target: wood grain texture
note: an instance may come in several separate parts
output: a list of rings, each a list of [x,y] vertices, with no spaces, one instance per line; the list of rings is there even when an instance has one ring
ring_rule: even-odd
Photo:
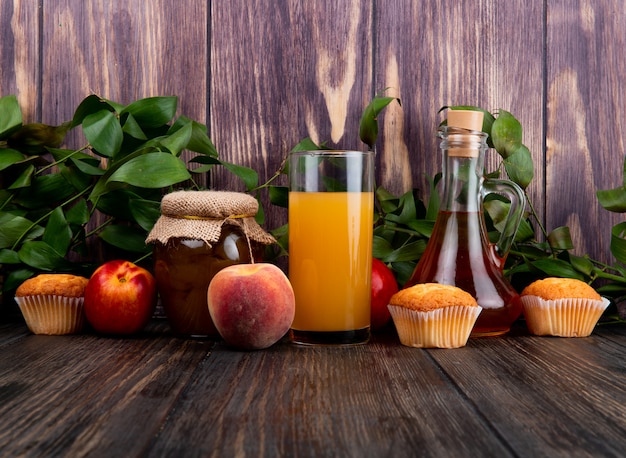
[[[443,370],[469,399],[473,401],[482,412],[488,412],[487,420],[499,434],[523,456],[567,456],[571,451],[571,445],[576,442],[582,456],[592,451],[595,456],[618,456],[623,452],[617,444],[623,432],[623,424],[614,418],[623,418],[626,389],[607,378],[607,372],[614,368],[614,361],[622,360],[626,349],[624,341],[611,342],[592,336],[583,340],[550,338],[537,339],[529,336],[516,335],[507,337],[500,342],[497,351],[488,339],[472,340],[472,345],[458,352],[437,352],[432,355]],[[499,427],[504,421],[513,427],[509,431]],[[602,431],[603,440],[599,440],[591,431]],[[561,418],[558,422],[541,421],[548,418]],[[596,417],[592,423],[587,420],[591,417]],[[543,396],[547,392],[552,394],[548,397]],[[532,423],[536,425],[531,428],[527,426]]]
[[[43,25],[42,42],[43,77],[42,101],[43,109],[54,113],[53,123],[60,123],[72,118],[75,109],[83,98],[92,93],[125,105],[139,98],[163,95],[176,95],[179,99],[178,112],[203,123],[207,123],[208,35],[208,4],[200,0],[186,0],[184,6],[164,0],[147,2],[136,0],[121,3],[104,1],[61,0],[43,3],[45,21]],[[67,142],[76,147],[82,146],[80,132],[71,132]],[[201,177],[197,180],[202,184],[206,179]],[[189,153],[184,153],[186,158],[191,157]]]
[[[464,348],[451,350],[402,347],[392,329],[375,334],[370,344],[353,347],[300,347],[283,341],[263,351],[234,351],[222,343],[174,338],[165,322],[154,321],[143,334],[134,338],[111,338],[88,334],[77,336],[34,336],[20,323],[0,326],[0,447],[4,456],[199,456],[429,456],[436,457],[491,456],[622,456],[626,441],[626,390],[621,382],[626,369],[626,327],[599,325],[588,338],[557,338],[530,336],[521,324],[510,334],[495,338],[471,339]]]
[[[186,385],[190,372],[206,355],[211,345],[188,340],[183,346],[178,339],[157,339],[155,332],[164,332],[161,325],[136,339],[94,338],[81,339],[78,347],[76,336],[33,336],[11,340],[9,345],[4,346],[0,366],[0,411],[3,416],[17,414],[11,428],[3,428],[0,434],[0,448],[6,452],[9,448],[36,456],[93,456],[117,449],[126,456],[138,456],[150,443],[173,406],[182,387]]]
[[[18,97],[26,123],[49,119],[50,113],[43,114],[41,110],[41,68],[40,64],[41,48],[39,33],[41,22],[40,10],[37,2],[15,0],[17,1],[5,1],[0,4],[0,96],[14,94]]]
[[[452,443],[459,456],[487,449],[500,456],[507,456],[507,448],[491,435],[483,420],[432,364],[427,353],[397,346],[390,352],[385,344],[373,344],[358,348],[298,348],[287,344],[265,352],[253,354],[229,351],[226,347],[218,345],[204,369],[191,384],[180,409],[171,417],[155,445],[155,449],[169,456],[181,456],[190,448],[197,451],[198,456],[238,456],[244,454],[274,456],[397,456],[398,451],[427,450],[434,456],[445,454]],[[211,392],[211,398],[207,399],[203,394]],[[385,359],[379,356],[387,351]]]
[[[547,204],[546,223],[548,227],[569,226],[576,245],[581,253],[595,253],[608,261],[610,228],[624,217],[607,212],[599,205],[595,196],[596,190],[621,186],[623,182],[623,170],[626,104],[623,88],[623,76],[626,72],[626,57],[623,51],[626,46],[626,11],[622,2],[562,1],[548,1],[547,22],[547,110],[548,114],[546,140],[546,198]]]
[[[542,140],[543,134],[542,111],[542,9],[540,3],[523,1],[474,3],[450,1],[436,2],[416,2],[394,1],[381,3],[376,12],[377,51],[375,56],[376,86],[379,90],[388,86],[390,94],[401,96],[402,107],[393,105],[383,115],[382,139],[379,145],[381,183],[396,194],[417,187],[423,196],[428,194],[426,175],[432,176],[441,170],[441,157],[436,132],[437,126],[445,117],[437,112],[445,105],[476,105],[491,111],[502,109],[512,112],[522,123],[525,129],[524,142],[530,149],[537,167],[535,180],[529,191],[532,199],[542,201]],[[501,160],[493,150],[487,156],[487,169],[495,171]]]
[[[180,111],[201,121],[206,117],[207,45],[207,29],[208,13],[206,3],[198,0],[186,0],[185,7],[166,1],[145,2],[137,0],[122,3],[101,1],[60,0],[53,2],[44,2],[43,55],[43,80],[60,84],[44,84],[43,98],[45,106],[65,108],[64,112],[56,110],[61,122],[74,113],[70,110],[91,92],[124,104],[139,98],[160,95],[176,95],[180,97]]]
[[[244,0],[229,2],[212,2],[211,65],[211,134],[221,156],[227,160],[257,169],[262,184],[277,171],[290,150],[302,139],[309,137],[318,143],[326,142],[329,146],[352,149],[363,149],[358,137],[359,119],[371,96],[371,37],[370,33],[371,3],[354,0],[339,2],[328,0],[309,2],[290,1],[278,3],[266,0],[251,3]],[[244,189],[238,179],[228,174],[217,174],[214,184],[217,189]],[[266,206],[270,228],[286,222],[286,210]]]

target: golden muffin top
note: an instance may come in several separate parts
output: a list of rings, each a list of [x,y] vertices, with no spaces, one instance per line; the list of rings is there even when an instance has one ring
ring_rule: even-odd
[[[479,307],[473,296],[467,292],[455,286],[435,283],[425,283],[419,284],[400,290],[391,297],[389,304],[408,308],[418,311],[429,311],[444,307],[455,306],[462,306]]]
[[[21,296],[42,295],[55,295],[69,297],[82,297],[88,281],[88,279],[81,276],[66,274],[41,274],[23,282],[17,289],[15,295],[19,297]]]
[[[568,298],[580,298],[598,300],[602,299],[595,289],[586,283],[577,279],[550,277],[544,279],[538,280],[527,286],[522,292],[522,296],[530,295],[540,297],[545,300],[552,300]]]

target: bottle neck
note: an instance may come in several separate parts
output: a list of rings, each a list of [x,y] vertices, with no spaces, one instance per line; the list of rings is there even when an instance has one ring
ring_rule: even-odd
[[[486,141],[487,135],[482,132],[470,131],[464,129],[452,128],[446,126],[439,129],[439,136],[441,140],[443,192],[439,208],[444,211],[469,212],[479,212],[481,207],[481,189],[483,180],[484,154],[487,148]]]

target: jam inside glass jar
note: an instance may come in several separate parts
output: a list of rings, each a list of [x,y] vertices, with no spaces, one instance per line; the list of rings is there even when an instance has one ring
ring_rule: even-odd
[[[248,239],[238,226],[224,224],[218,241],[210,245],[200,240],[181,238],[170,238],[166,244],[155,243],[153,248],[155,276],[162,304],[169,323],[175,333],[195,337],[220,337],[208,312],[207,291],[210,281],[217,272],[226,267],[235,264],[258,262],[262,259],[264,245],[251,240],[249,246]]]

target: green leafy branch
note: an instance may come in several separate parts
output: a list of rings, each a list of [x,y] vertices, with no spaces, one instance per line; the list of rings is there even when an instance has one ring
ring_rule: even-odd
[[[38,123],[24,124],[20,107],[15,95],[0,97],[0,272],[4,280],[3,291],[11,291],[24,280],[41,271],[71,272],[89,275],[99,262],[99,245],[104,244],[114,255],[137,260],[150,256],[151,250],[145,243],[146,236],[160,214],[160,202],[162,194],[173,187],[198,188],[195,177],[219,164],[241,178],[248,188],[256,186],[258,176],[254,170],[220,160],[216,149],[207,134],[206,126],[183,116],[176,117],[177,97],[153,97],[137,100],[125,106],[93,95],[87,97],[78,105],[72,120],[55,127]],[[78,149],[59,149],[69,130],[81,127],[87,144]],[[185,149],[197,154],[187,162],[183,160],[181,154]]]

